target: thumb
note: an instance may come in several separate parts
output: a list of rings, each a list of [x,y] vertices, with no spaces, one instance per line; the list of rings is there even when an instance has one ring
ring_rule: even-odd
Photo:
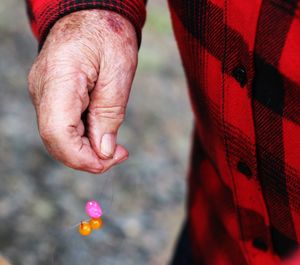
[[[92,147],[98,156],[103,159],[107,159],[113,157],[116,149],[117,137],[118,130],[124,119],[129,95],[132,83],[133,77],[135,71],[132,71],[127,74],[114,78],[108,82],[103,82],[100,77],[90,97],[91,101],[89,106],[88,115],[88,134]]]
[[[96,106],[90,108],[88,117],[89,131],[89,138],[91,142],[93,148],[97,155],[103,159],[105,159],[113,157],[115,151],[117,139],[117,133],[120,126],[124,118],[125,112],[125,106]]]

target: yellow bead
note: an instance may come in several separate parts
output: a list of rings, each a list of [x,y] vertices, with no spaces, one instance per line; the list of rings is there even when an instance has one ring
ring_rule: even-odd
[[[98,219],[91,219],[89,222],[90,225],[92,229],[96,230],[101,228],[103,223],[101,219],[100,218]]]
[[[87,236],[91,234],[92,230],[92,228],[89,222],[86,222],[84,221],[80,223],[79,228],[79,233],[83,236]]]

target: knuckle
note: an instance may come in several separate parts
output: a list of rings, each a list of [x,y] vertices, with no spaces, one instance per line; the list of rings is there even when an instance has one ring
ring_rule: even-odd
[[[27,79],[30,84],[34,78],[34,66],[32,66],[28,74]]]
[[[137,56],[135,55],[129,54],[126,54],[118,56],[119,65],[123,68],[127,69],[128,71],[132,71],[136,69],[137,65]]]
[[[101,168],[94,167],[88,163],[80,162],[82,161],[72,161],[68,160],[70,161],[65,161],[64,164],[69,167],[74,169],[77,170],[83,171],[95,174],[101,174],[103,173],[103,169]]]
[[[123,106],[116,106],[106,107],[98,106],[94,106],[91,110],[90,108],[90,113],[91,115],[96,117],[97,118],[105,119],[113,121],[117,123],[122,123],[125,117],[125,107]]]
[[[86,168],[79,163],[76,163],[76,161],[73,161],[70,159],[63,158],[65,159],[61,159],[61,162],[66,166],[75,170],[86,171]]]
[[[63,163],[67,166],[76,170],[82,170],[80,171],[84,170],[84,167],[80,164],[79,164],[73,161],[63,161]]]
[[[55,134],[54,130],[53,130],[48,127],[45,127],[43,126],[39,128],[39,132],[41,137],[43,141],[47,144],[51,143],[55,138]]]
[[[46,74],[45,72],[44,65],[36,61],[32,66],[29,72],[27,77],[28,85],[28,90],[30,95],[33,100],[34,102],[36,98],[38,98],[40,91],[42,88]]]
[[[28,89],[31,94],[33,94],[34,83],[35,79],[35,65],[33,65],[29,72],[27,77],[28,83]]]
[[[102,174],[106,172],[102,169],[91,169],[89,170],[84,170],[94,174]]]

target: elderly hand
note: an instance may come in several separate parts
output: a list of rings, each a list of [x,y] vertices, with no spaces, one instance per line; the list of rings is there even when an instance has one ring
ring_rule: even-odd
[[[130,91],[137,64],[137,40],[134,28],[128,20],[113,12],[101,10],[86,10],[70,14],[58,20],[51,30],[29,74],[29,91],[36,110],[39,130],[41,136],[47,149],[52,156],[66,165],[75,169],[96,173],[104,172],[111,167],[127,159],[128,153],[124,147],[116,144],[117,132],[123,120]]]

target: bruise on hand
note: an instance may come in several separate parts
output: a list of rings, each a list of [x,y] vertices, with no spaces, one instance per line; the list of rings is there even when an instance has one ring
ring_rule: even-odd
[[[124,24],[115,16],[110,16],[112,17],[108,17],[107,20],[109,26],[112,31],[118,34],[122,33],[123,32]]]
[[[120,36],[122,36],[123,40],[123,44],[128,47],[128,46],[131,47],[135,45],[136,43],[136,39],[134,38],[132,38],[132,36],[127,34],[127,26],[125,22],[124,24],[124,18],[122,17],[118,14],[112,12],[109,14],[110,15],[105,17],[106,23],[109,29],[114,33]],[[136,37],[135,34],[134,37]]]

